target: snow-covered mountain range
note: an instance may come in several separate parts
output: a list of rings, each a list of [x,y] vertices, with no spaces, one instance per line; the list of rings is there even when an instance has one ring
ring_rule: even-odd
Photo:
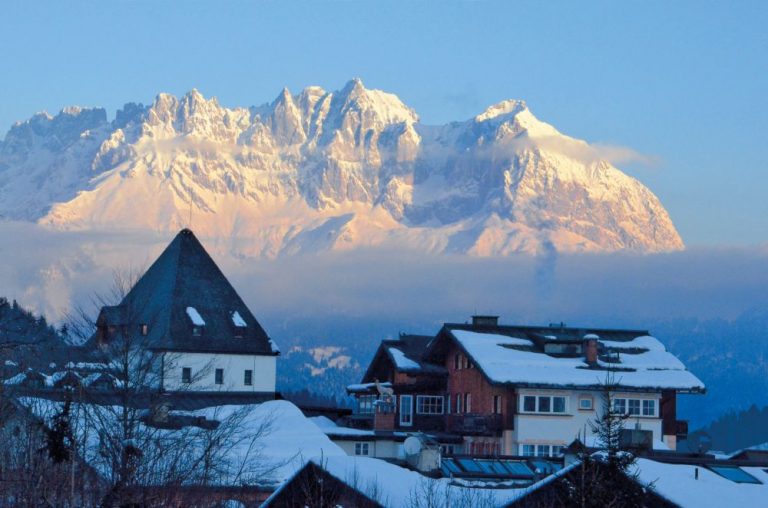
[[[161,93],[150,106],[127,104],[110,122],[104,109],[66,108],[54,117],[43,112],[13,126],[0,144],[0,214],[7,219],[37,222],[54,228],[72,230],[146,230],[170,232],[190,224],[199,235],[230,240],[240,254],[266,257],[368,246],[407,247],[423,251],[496,255],[557,249],[561,251],[666,251],[683,249],[683,243],[662,204],[645,186],[598,157],[589,144],[562,134],[536,118],[522,101],[508,100],[492,106],[472,119],[440,126],[422,125],[416,113],[391,93],[367,89],[357,78],[335,93],[309,86],[296,96],[284,89],[272,103],[256,107],[229,109],[193,90],[180,98]]]

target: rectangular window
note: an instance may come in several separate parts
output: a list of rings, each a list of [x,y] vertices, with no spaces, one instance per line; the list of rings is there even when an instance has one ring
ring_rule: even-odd
[[[358,414],[374,414],[374,402],[377,396],[371,395],[363,395],[358,397],[357,401],[358,403]]]
[[[627,399],[614,399],[613,404],[615,414],[616,413],[621,415],[626,414],[627,410],[626,405]]]
[[[523,397],[523,403],[522,412],[529,413],[538,413],[551,414],[549,413],[565,414],[567,409],[566,406],[566,397],[562,396],[533,396],[527,395]]]
[[[642,400],[642,415],[651,417],[656,416],[655,404],[655,400]]]
[[[536,412],[536,397],[532,396],[523,396],[523,412]]]
[[[628,399],[628,414],[633,415],[633,416],[640,415],[640,400],[638,399]]]
[[[182,369],[182,383],[188,384],[191,383],[191,368],[185,367],[183,368]]]
[[[253,384],[253,371],[251,370],[245,370],[244,373],[244,385],[248,386],[252,386]]]
[[[458,393],[460,394],[456,394],[456,399],[455,410],[456,414],[458,414],[462,413],[462,394]]]
[[[591,397],[581,397],[579,400],[579,409],[582,410],[592,410],[593,408],[593,398]]]
[[[455,370],[459,370],[461,367],[461,356],[458,352],[454,357],[454,368]]]
[[[142,336],[146,336],[148,333],[148,325],[146,324],[141,324],[140,327],[140,331]]]
[[[496,414],[501,414],[502,412],[502,397],[499,395],[494,395],[493,398],[493,412]]]
[[[413,423],[413,395],[400,395],[400,401],[399,422],[401,426],[411,426]]]
[[[553,445],[552,448],[552,456],[554,457],[558,457],[563,455],[565,447],[561,445]]]
[[[550,456],[551,450],[551,449],[550,445],[538,445],[536,455],[546,457]]]
[[[441,396],[425,396],[419,395],[417,398],[417,405],[416,410],[417,414],[443,414],[444,410],[443,408],[444,398]]]
[[[522,451],[521,455],[526,456],[535,456],[536,454],[536,446],[534,445],[525,444],[521,446],[522,450]]]
[[[369,443],[365,442],[356,442],[355,445],[355,455],[362,456],[369,456],[369,452],[370,448]]]
[[[464,396],[464,412],[466,413],[470,413],[471,411],[471,393],[466,393]]]
[[[224,370],[220,368],[216,368],[218,369],[215,369],[215,384],[219,385],[223,384]]]

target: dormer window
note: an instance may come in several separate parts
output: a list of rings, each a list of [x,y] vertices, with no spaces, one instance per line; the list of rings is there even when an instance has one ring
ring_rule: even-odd
[[[247,326],[245,321],[239,313],[238,311],[234,311],[231,315],[232,322],[234,327],[234,334],[235,338],[240,338],[244,337],[246,328]]]
[[[200,314],[195,308],[190,306],[186,308],[186,312],[192,323],[192,336],[201,336],[203,329],[205,325],[205,321]]]

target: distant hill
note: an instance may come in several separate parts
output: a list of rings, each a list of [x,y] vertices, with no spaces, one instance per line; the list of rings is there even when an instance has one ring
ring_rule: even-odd
[[[0,297],[0,372],[21,370],[30,367],[38,369],[46,369],[51,362],[62,364],[69,360],[70,348],[63,340],[61,332],[67,333],[65,329],[58,331],[48,324],[44,316],[37,316],[22,307],[14,300],[10,303],[5,297]]]
[[[752,446],[768,443],[768,406],[758,409],[757,405],[752,405],[747,411],[730,412],[722,416],[710,424],[692,433],[691,437],[697,434],[705,433],[709,435],[712,441],[712,450],[731,452]]]

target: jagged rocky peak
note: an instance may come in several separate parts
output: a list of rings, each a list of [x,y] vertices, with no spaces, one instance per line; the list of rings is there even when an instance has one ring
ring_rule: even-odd
[[[103,109],[68,108],[54,117],[43,113],[13,127],[0,147],[0,215],[66,228],[146,228],[171,232],[180,225],[192,206],[196,211],[196,230],[211,237],[235,237],[246,255],[277,256],[290,253],[380,245],[480,255],[504,255],[516,252],[538,252],[543,244],[565,251],[602,251],[629,250],[651,252],[681,249],[683,244],[664,207],[648,189],[607,162],[597,159],[587,143],[564,135],[534,116],[524,101],[505,99],[472,118],[442,126],[422,126],[416,113],[392,93],[366,88],[361,79],[353,79],[336,92],[312,85],[293,95],[286,87],[271,102],[248,108],[227,108],[195,89],[179,97],[161,92],[149,107],[128,102],[109,123]]]

